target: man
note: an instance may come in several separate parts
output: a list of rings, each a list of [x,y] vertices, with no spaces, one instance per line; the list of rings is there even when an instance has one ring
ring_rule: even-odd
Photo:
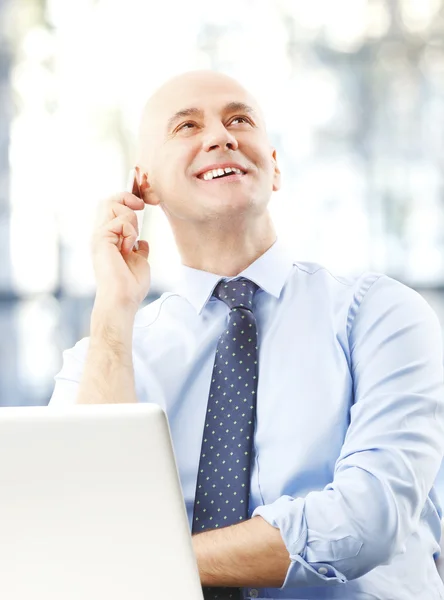
[[[93,256],[97,285],[90,336],[65,354],[51,404],[78,403],[155,402],[166,406],[205,598],[414,599],[444,599],[444,590],[434,562],[439,546],[441,515],[432,486],[443,455],[444,436],[442,348],[439,321],[419,294],[383,274],[367,273],[357,277],[337,277],[318,264],[294,262],[278,241],[267,208],[271,193],[281,186],[275,150],[270,147],[261,111],[254,100],[234,79],[212,72],[191,72],[168,81],[148,102],[141,124],[137,176],[141,199],[129,193],[120,193],[108,202],[94,237]],[[183,263],[182,287],[137,311],[150,286],[147,241],[134,248],[138,231],[135,212],[145,204],[160,206],[169,220]]]

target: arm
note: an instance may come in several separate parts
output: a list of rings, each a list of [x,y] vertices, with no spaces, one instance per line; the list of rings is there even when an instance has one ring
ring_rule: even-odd
[[[214,530],[194,535],[192,539],[202,585],[211,586],[243,587],[245,586],[280,587],[284,581],[290,562],[287,549],[284,544],[279,530],[271,526],[261,517],[254,517],[248,521],[218,530]]]
[[[126,402],[130,403],[137,402],[135,387],[132,354],[132,336],[134,321],[134,315],[132,311],[125,309],[120,311],[107,309],[107,307],[96,304],[92,312],[90,341],[84,369],[78,392],[77,403],[82,404],[117,403]]]
[[[416,292],[389,278],[383,277],[374,283],[362,301],[354,302],[349,317],[350,354],[355,400],[350,416],[350,424],[335,470],[333,481],[321,491],[310,492],[305,498],[280,497],[273,504],[257,507],[251,521],[221,530],[200,534],[193,539],[202,576],[210,585],[265,585],[282,583],[285,560],[275,534],[265,528],[254,518],[258,515],[279,531],[287,551],[287,570],[283,587],[335,585],[361,576],[379,565],[388,564],[395,555],[403,552],[409,537],[415,530],[442,459],[444,438],[442,347],[439,322],[431,309]],[[244,543],[243,534],[259,545]]]
[[[137,219],[134,210],[142,208],[144,204],[142,200],[127,192],[113,197],[104,203],[98,221],[98,225],[93,237],[92,252],[97,285],[97,291],[91,321],[91,335],[84,369],[77,396],[77,403],[82,404],[137,402],[135,387],[132,354],[132,341],[134,321],[138,307],[149,290],[150,272],[147,260],[148,254],[148,243],[140,240],[138,251],[133,249],[138,233]]]

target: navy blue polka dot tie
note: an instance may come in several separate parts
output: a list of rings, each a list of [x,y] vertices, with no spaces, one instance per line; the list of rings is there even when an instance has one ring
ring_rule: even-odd
[[[228,281],[220,281],[212,295],[227,304],[230,309],[227,325],[218,342],[208,401],[198,473],[192,532],[198,533],[239,523],[247,519],[250,482],[250,465],[254,428],[258,370],[256,321],[253,312],[253,297],[259,286],[244,278]],[[238,599],[242,597],[239,588],[214,588],[203,588],[205,600]]]

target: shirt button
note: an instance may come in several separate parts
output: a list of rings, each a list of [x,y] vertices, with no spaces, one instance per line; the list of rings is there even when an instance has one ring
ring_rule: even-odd
[[[251,589],[250,592],[250,597],[253,598],[258,598],[259,594],[258,590],[256,589]]]
[[[324,567],[320,567],[318,570],[318,573],[322,575],[326,575],[328,573],[328,569]]]

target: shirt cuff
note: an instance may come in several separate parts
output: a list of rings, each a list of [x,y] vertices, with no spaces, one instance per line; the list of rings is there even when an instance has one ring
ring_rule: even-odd
[[[304,516],[304,499],[287,496],[281,496],[274,503],[257,507],[252,513],[252,517],[260,516],[274,527],[279,529],[288,552],[291,562],[281,589],[296,587],[334,585],[347,582],[347,578],[330,564],[322,562],[307,562],[306,551],[308,532]]]

